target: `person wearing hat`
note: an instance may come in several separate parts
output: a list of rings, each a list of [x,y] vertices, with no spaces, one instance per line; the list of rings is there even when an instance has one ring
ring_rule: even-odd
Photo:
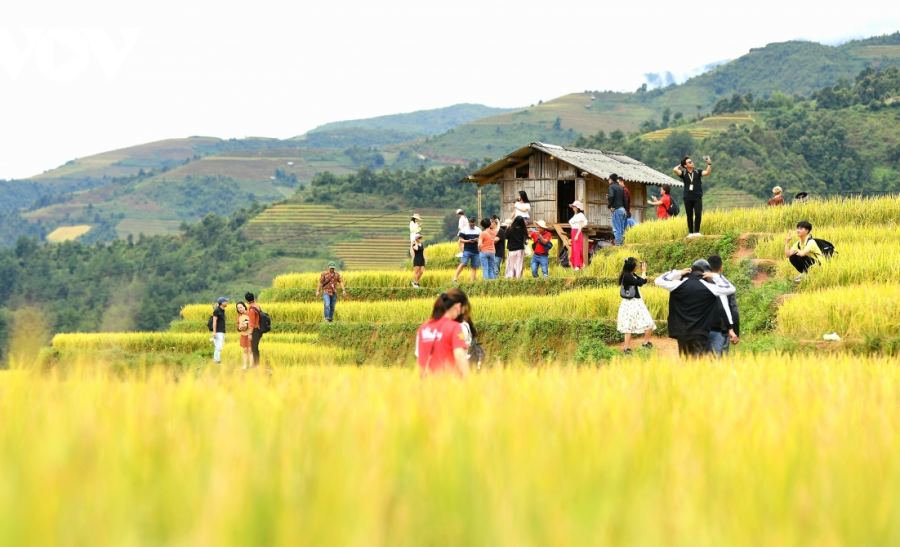
[[[543,277],[548,279],[549,251],[552,246],[551,240],[552,236],[546,224],[543,220],[538,220],[536,223],[538,227],[537,231],[529,233],[533,243],[533,253],[531,261],[531,270],[534,278],[538,278],[538,267],[540,267]]]
[[[458,227],[457,238],[459,238],[461,238],[462,232],[469,227],[469,223],[468,219],[465,215],[463,209],[457,209],[456,213],[458,218]],[[462,259],[464,251],[464,245],[460,239],[459,244],[459,253],[455,256]]]
[[[775,196],[767,201],[767,206],[774,206],[783,205],[784,201],[782,195],[783,191],[780,186],[775,186],[772,191]]]
[[[421,222],[421,218],[419,214],[414,214],[411,218],[409,228],[411,234],[415,234],[420,233],[422,229]]]
[[[575,272],[584,267],[584,238],[583,229],[587,226],[588,222],[584,214],[584,204],[577,200],[569,206],[575,211],[575,215],[568,220],[571,228],[571,263]]]
[[[705,355],[709,350],[710,332],[718,326],[719,322],[720,297],[735,294],[735,287],[721,275],[711,272],[709,261],[701,259],[694,262],[690,268],[670,271],[656,278],[655,285],[670,291],[668,317],[668,326],[669,336],[677,340],[680,354],[685,357],[693,358]]]
[[[224,297],[219,297],[214,307],[211,319],[211,330],[213,334],[212,340],[214,344],[214,354],[213,358],[215,363],[221,365],[221,352],[224,346],[226,327],[225,309],[228,304],[228,299]]]
[[[412,282],[412,286],[417,289],[421,288],[419,282],[424,273],[424,268],[426,264],[426,260],[424,254],[424,246],[422,242],[423,238],[421,233],[412,234],[413,241],[411,243],[410,254],[413,261],[413,269],[414,279]]]
[[[481,233],[481,229],[476,226],[476,218],[473,216],[467,218],[466,228],[460,231],[459,242],[463,247],[463,251],[460,264],[457,269],[452,282],[457,284],[459,275],[468,264],[471,270],[471,282],[475,281],[476,275],[480,260],[479,244],[479,240]]]
[[[328,268],[320,277],[316,291],[316,297],[319,297],[321,291],[324,303],[324,316],[326,322],[332,322],[334,314],[337,299],[336,290],[336,285],[340,284],[344,296],[346,296],[346,289],[340,274],[336,270],[336,263],[332,261],[328,263]]]

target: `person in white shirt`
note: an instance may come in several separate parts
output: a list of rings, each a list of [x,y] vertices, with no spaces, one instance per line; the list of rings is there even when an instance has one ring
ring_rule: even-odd
[[[458,229],[457,238],[459,238],[463,231],[467,229],[469,225],[468,220],[464,213],[463,209],[457,209],[456,213],[458,218]],[[459,244],[459,253],[455,256],[458,258],[462,258],[464,249],[462,241],[460,239]]]
[[[569,220],[571,231],[571,263],[575,271],[577,271],[584,267],[584,259],[583,246],[584,238],[583,229],[587,226],[588,222],[584,214],[584,204],[580,201],[576,201],[569,206],[577,213]]]
[[[514,205],[513,214],[509,219],[512,220],[516,217],[522,217],[527,224],[530,219],[530,212],[531,206],[527,195],[525,191],[519,191],[517,199]]]
[[[421,218],[419,214],[414,214],[411,218],[409,226],[411,236],[413,234],[420,233],[422,229]]]

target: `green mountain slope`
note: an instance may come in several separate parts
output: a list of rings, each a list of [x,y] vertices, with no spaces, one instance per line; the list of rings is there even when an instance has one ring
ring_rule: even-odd
[[[341,129],[360,128],[397,131],[430,136],[439,134],[470,121],[506,112],[515,109],[489,107],[477,104],[459,104],[448,107],[382,116],[372,118],[332,122],[317,127],[309,131],[305,136],[310,137],[316,133],[327,132]]]

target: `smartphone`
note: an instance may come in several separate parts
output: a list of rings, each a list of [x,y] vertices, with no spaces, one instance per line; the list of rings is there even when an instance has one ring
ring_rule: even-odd
[[[646,267],[646,262],[642,261],[641,260],[640,265],[642,269]]]
[[[710,158],[710,156],[706,155],[708,156],[703,156],[704,161],[709,162]]]

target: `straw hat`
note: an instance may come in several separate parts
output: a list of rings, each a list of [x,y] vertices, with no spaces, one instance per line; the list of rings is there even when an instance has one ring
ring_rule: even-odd
[[[540,227],[546,229],[548,229],[548,227],[544,221],[543,220],[539,220],[535,223]]]

